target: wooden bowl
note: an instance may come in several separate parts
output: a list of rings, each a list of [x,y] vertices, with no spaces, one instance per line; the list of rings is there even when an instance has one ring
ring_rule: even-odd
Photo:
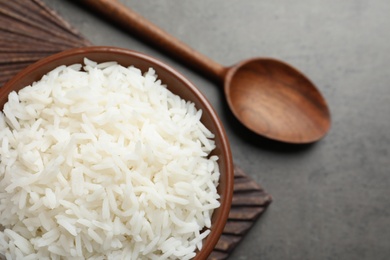
[[[0,108],[2,109],[8,98],[8,94],[13,90],[17,91],[24,87],[29,85],[36,81],[40,80],[42,76],[60,65],[70,65],[76,63],[82,63],[84,57],[97,62],[115,61],[124,66],[128,66],[132,65],[144,71],[151,67],[155,69],[159,79],[167,86],[169,90],[186,100],[194,102],[197,108],[203,110],[202,123],[215,134],[216,149],[212,153],[219,156],[219,165],[221,174],[218,189],[221,206],[214,211],[212,218],[211,232],[203,242],[203,247],[196,255],[195,259],[206,259],[213,250],[221,235],[228,217],[231,205],[233,191],[234,173],[232,156],[228,140],[222,124],[216,113],[204,95],[188,80],[182,75],[164,63],[146,55],[125,49],[113,47],[85,47],[66,51],[50,56],[39,61],[23,70],[7,83],[0,90]]]

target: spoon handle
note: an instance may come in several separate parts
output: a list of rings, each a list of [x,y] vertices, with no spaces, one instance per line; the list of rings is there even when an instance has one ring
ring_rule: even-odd
[[[205,56],[194,50],[182,42],[167,33],[123,4],[116,0],[81,0],[80,2],[96,11],[117,24],[126,30],[173,56],[188,66],[218,81],[223,81],[227,69]]]

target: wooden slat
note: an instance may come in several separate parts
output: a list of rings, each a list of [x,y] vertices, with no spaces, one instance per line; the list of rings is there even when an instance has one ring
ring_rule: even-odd
[[[224,234],[238,235],[239,236],[245,235],[245,234],[251,227],[253,223],[252,220],[246,221],[242,221],[228,220],[228,221],[224,229]]]
[[[236,193],[233,198],[232,205],[235,206],[261,206],[268,203],[271,199],[270,197],[265,194],[261,191],[258,191],[254,192],[246,193],[244,192],[240,193]]]
[[[226,252],[231,252],[237,245],[240,242],[241,238],[240,236],[236,236],[232,235],[223,234],[220,238],[216,246],[215,245],[215,250]]]
[[[229,254],[225,252],[221,251],[214,250],[209,257],[208,260],[224,260],[228,258]]]
[[[235,192],[246,191],[258,191],[261,189],[259,185],[255,182],[246,178],[236,178],[234,185],[234,190]]]
[[[263,207],[232,207],[229,213],[229,219],[232,220],[254,220],[260,216],[266,209],[267,204]]]

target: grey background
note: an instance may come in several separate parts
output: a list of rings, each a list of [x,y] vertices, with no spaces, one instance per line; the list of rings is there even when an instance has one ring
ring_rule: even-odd
[[[302,147],[288,146],[267,141],[250,134],[235,121],[227,110],[222,91],[213,83],[189,70],[134,38],[94,16],[67,0],[44,0],[47,4],[56,10],[96,45],[110,45],[124,47],[152,55],[171,65],[193,81],[212,103],[225,124],[233,150],[235,163],[265,188],[275,200],[232,255],[231,259],[390,259],[390,106],[390,0],[300,0],[296,1],[244,0],[141,0],[127,0],[123,2],[170,33],[211,58],[225,65],[231,65],[242,59],[257,56],[267,56],[284,60],[304,72],[316,84],[327,100],[332,114],[332,129],[326,137],[314,145]]]

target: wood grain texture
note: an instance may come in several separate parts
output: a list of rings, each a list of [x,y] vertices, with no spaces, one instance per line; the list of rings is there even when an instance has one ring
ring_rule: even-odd
[[[56,13],[39,0],[30,0],[26,1],[18,0],[14,1],[0,0],[0,87],[19,71],[38,60],[49,55],[71,48],[91,45],[92,44],[79,33],[75,29]],[[235,166],[234,193],[232,207],[223,234],[211,255],[208,259],[215,260],[227,259],[229,255],[239,243],[243,240],[245,235],[255,223],[258,218],[263,214],[272,200],[271,196],[265,192],[263,188],[249,177],[244,171]],[[42,42],[39,37],[43,37],[50,38],[50,40]],[[6,25],[1,22],[8,22]]]
[[[38,60],[58,52],[72,48],[91,45],[92,44],[79,33],[67,22],[56,13],[39,0],[16,0],[12,1],[4,0],[0,0],[0,87],[19,71]]]
[[[331,125],[330,114],[326,101],[316,87],[306,76],[296,69],[288,64],[282,61],[270,58],[254,58],[242,62],[232,67],[228,72],[225,83],[225,93],[229,104],[235,117],[249,129],[258,134],[273,140],[276,140],[288,143],[301,144],[312,143],[324,137],[329,130]]]

